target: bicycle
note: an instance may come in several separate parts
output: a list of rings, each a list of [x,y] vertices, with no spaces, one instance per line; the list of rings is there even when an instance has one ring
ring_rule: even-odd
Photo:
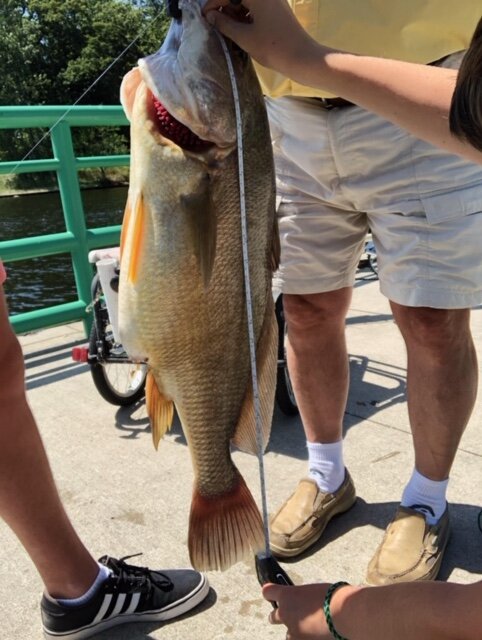
[[[116,406],[128,406],[136,403],[144,397],[147,372],[147,365],[142,362],[133,362],[127,355],[116,334],[116,322],[112,322],[110,315],[117,312],[117,294],[119,275],[119,247],[89,252],[89,261],[97,267],[91,285],[91,301],[89,308],[93,314],[93,320],[87,346],[75,347],[72,351],[72,358],[79,362],[86,362],[89,366],[93,381],[97,390],[106,401]]]

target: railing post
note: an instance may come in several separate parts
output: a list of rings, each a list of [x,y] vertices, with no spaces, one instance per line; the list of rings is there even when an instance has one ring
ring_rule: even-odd
[[[59,161],[59,166],[57,174],[66,227],[67,231],[72,233],[76,240],[75,248],[71,249],[74,275],[79,297],[87,306],[90,300],[90,289],[92,277],[92,268],[88,261],[87,227],[85,221],[83,205],[70,127],[67,122],[59,122],[51,132],[52,140],[52,146],[55,159]],[[86,335],[89,335],[91,321],[85,316],[83,320]]]

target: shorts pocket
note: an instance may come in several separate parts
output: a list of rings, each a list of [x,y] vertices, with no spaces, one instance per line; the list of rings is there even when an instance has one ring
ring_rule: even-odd
[[[437,224],[446,221],[464,217],[476,213],[482,212],[482,184],[477,184],[460,190],[442,193],[422,195],[421,200],[426,217],[430,224]]]

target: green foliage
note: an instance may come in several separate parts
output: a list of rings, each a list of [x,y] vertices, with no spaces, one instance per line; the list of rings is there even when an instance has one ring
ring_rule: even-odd
[[[138,59],[157,50],[162,42],[169,22],[163,11],[161,0],[0,0],[0,62],[2,70],[2,82],[0,86],[0,105],[26,105],[119,104],[119,90],[121,81],[126,72],[136,65]],[[106,153],[126,153],[128,149],[127,131],[107,129],[101,130],[76,130],[74,139],[76,152],[79,156]],[[44,134],[37,130],[19,131],[0,131],[0,160],[20,160]],[[48,139],[29,158],[48,157],[51,153]],[[26,177],[18,176],[16,180],[24,181]]]

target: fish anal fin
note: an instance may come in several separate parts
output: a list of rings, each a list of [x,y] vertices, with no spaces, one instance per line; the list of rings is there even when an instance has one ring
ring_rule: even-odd
[[[146,382],[146,406],[148,415],[150,419],[154,446],[157,451],[160,440],[171,427],[174,413],[174,402],[161,393],[152,371],[148,371]]]
[[[188,544],[191,563],[194,568],[200,571],[219,570],[223,571],[264,548],[264,529],[260,513],[252,495],[238,471],[233,488],[224,494],[208,497],[201,495],[197,487],[194,489],[190,515]]]
[[[134,211],[130,215],[132,220],[126,232],[125,239],[125,243],[128,239],[131,241],[130,252],[127,276],[129,282],[133,283],[137,282],[139,270],[139,265],[143,250],[146,226],[146,214],[144,200],[142,193],[140,193],[137,198],[134,207]]]
[[[186,216],[194,252],[197,259],[204,286],[208,287],[211,278],[216,252],[217,230],[217,222],[216,209],[212,200],[211,178],[206,173],[199,182],[197,188],[191,194],[182,194],[180,200],[182,209]]]
[[[276,384],[279,337],[278,325],[274,311],[274,303],[270,294],[266,310],[264,322],[258,343],[256,356],[258,388],[260,404],[263,452],[266,447],[270,436],[274,403]],[[253,397],[252,379],[250,374],[248,386],[241,410],[237,427],[232,441],[235,446],[247,453],[258,454],[258,445]]]

